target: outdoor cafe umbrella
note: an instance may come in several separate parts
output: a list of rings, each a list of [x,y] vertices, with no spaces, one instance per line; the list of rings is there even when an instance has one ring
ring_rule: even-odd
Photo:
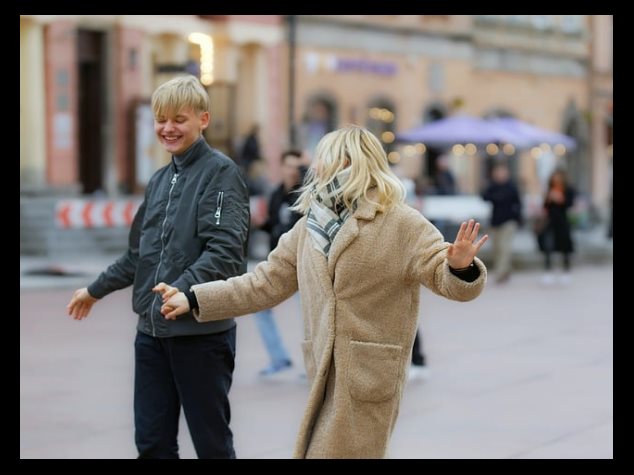
[[[570,149],[576,148],[576,140],[571,137],[564,134],[547,130],[515,118],[507,117],[490,119],[489,121],[512,132],[524,137],[529,147],[538,146],[543,143],[550,145],[556,145],[561,144]]]
[[[519,133],[488,120],[465,115],[459,115],[442,119],[396,134],[396,141],[404,143],[423,143],[428,146],[437,147],[449,147],[457,143],[472,143],[477,146],[492,143],[509,143],[519,147],[525,147],[530,146],[530,142],[525,135]]]

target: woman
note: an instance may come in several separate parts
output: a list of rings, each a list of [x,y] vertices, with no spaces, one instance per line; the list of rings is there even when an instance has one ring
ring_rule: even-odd
[[[567,184],[565,173],[561,170],[556,170],[550,177],[544,203],[544,211],[547,217],[545,228],[538,236],[538,244],[544,255],[545,273],[541,281],[545,284],[550,284],[554,282],[554,277],[552,273],[552,261],[551,256],[552,252],[561,252],[563,256],[563,265],[564,273],[560,282],[566,284],[570,282],[570,254],[574,251],[570,224],[568,218],[568,209],[574,205],[575,192],[573,188]]]
[[[192,310],[200,322],[253,313],[278,304],[299,290],[303,309],[305,339],[302,344],[307,374],[311,387],[294,454],[298,458],[385,458],[407,376],[419,312],[420,283],[451,300],[466,301],[479,296],[486,282],[486,267],[475,256],[488,237],[475,241],[480,226],[472,220],[463,223],[453,244],[446,243],[437,229],[418,212],[404,204],[404,188],[391,170],[379,140],[367,130],[354,125],[326,134],[318,144],[314,163],[295,208],[304,215],[289,232],[282,236],[276,249],[250,273],[235,278],[198,285],[184,293],[161,282],[154,290],[163,294],[163,313],[169,320]]]

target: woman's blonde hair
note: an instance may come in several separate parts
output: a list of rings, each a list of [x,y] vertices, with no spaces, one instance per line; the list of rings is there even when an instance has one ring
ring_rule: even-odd
[[[304,185],[300,191],[300,195],[292,209],[306,215],[313,198],[332,182],[338,172],[350,166],[350,176],[341,187],[338,200],[351,210],[356,201],[362,199],[377,204],[380,211],[385,211],[395,205],[404,201],[405,189],[398,177],[391,171],[386,155],[379,140],[370,132],[361,126],[350,125],[324,135],[317,146],[315,156],[316,163],[309,169]],[[372,187],[377,189],[376,201],[369,199],[368,192]]]
[[[164,83],[157,88],[152,95],[151,103],[153,112],[155,117],[163,117],[171,113],[177,113],[183,109],[191,109],[198,114],[209,111],[209,97],[206,91],[196,77],[191,75],[177,77]]]

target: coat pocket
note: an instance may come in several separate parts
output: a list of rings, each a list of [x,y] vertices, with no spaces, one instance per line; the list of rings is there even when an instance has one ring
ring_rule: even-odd
[[[315,360],[313,352],[312,340],[304,340],[301,344],[305,365],[308,382],[312,384],[312,382],[314,379],[316,371],[316,367]]]
[[[399,369],[401,357],[402,347],[397,345],[365,342],[350,340],[350,354],[347,372],[347,381],[350,394],[356,400],[371,402],[378,402],[385,401],[394,396],[399,378]]]

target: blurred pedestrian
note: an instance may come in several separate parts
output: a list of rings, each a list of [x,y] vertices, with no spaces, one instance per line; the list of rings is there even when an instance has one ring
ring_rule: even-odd
[[[550,177],[543,207],[546,218],[545,224],[538,236],[538,242],[540,249],[544,254],[544,261],[545,273],[541,279],[544,284],[549,285],[555,282],[555,277],[552,271],[552,252],[561,252],[563,259],[563,268],[564,272],[561,277],[561,282],[565,284],[570,282],[570,271],[571,267],[570,256],[574,249],[571,233],[571,228],[568,216],[568,209],[573,205],[575,197],[575,190],[567,182],[565,173],[561,170],[556,170]]]
[[[184,289],[185,293],[163,283],[154,288],[164,296],[163,312],[169,320],[192,309],[200,322],[247,314],[276,305],[299,290],[302,297],[305,339],[303,349],[307,373],[311,388],[294,454],[297,458],[385,458],[398,411],[417,325],[421,284],[452,300],[467,301],[480,295],[486,280],[486,267],[475,256],[488,237],[477,238],[480,223],[463,223],[454,244],[446,243],[436,228],[418,212],[404,204],[404,188],[391,170],[380,141],[363,127],[349,126],[328,134],[319,142],[313,165],[298,200],[297,210],[304,215],[289,232],[282,236],[275,250],[249,274],[223,282],[212,282]]]
[[[456,184],[454,176],[450,168],[449,157],[446,155],[440,155],[436,161],[436,168],[433,179],[434,186],[431,189],[432,194],[439,195],[443,195],[447,196],[456,194]],[[431,220],[432,224],[441,232],[445,239],[450,239],[455,236],[457,232],[456,228],[449,219],[442,217],[437,217]]]
[[[135,345],[134,413],[136,446],[140,458],[179,458],[177,436],[181,406],[184,411],[198,458],[235,458],[230,420],[229,392],[234,368],[236,328],[232,319],[199,324],[189,311],[179,320],[167,320],[160,314],[161,300],[150,291],[161,280],[179,288],[189,288],[194,284],[237,276],[246,271],[247,236],[249,225],[249,201],[246,185],[240,169],[231,159],[207,145],[202,136],[210,121],[209,96],[195,76],[183,76],[171,80],[158,87],[152,96],[155,132],[159,142],[172,156],[170,163],[156,172],[149,182],[144,199],[133,221],[127,252],[98,277],[92,284],[75,292],[68,306],[69,315],[78,320],[87,317],[93,305],[111,292],[133,285],[133,309],[139,315]]]
[[[449,157],[445,155],[439,156],[436,163],[437,167],[434,179],[435,183],[435,193],[439,195],[454,195],[457,191],[455,178],[450,168]]]
[[[281,170],[282,182],[271,195],[268,206],[268,220],[259,227],[269,233],[270,238],[269,242],[271,250],[275,249],[281,236],[290,230],[302,216],[291,208],[298,197],[298,191],[301,186],[303,176],[302,169],[304,167],[303,162],[302,151],[288,150],[282,153],[282,165]],[[272,376],[291,367],[292,361],[279,333],[271,308],[266,308],[256,313],[255,317],[261,337],[269,354],[270,364],[260,371],[260,376],[267,377]]]
[[[512,242],[518,226],[522,224],[522,213],[520,195],[517,187],[511,179],[508,166],[504,163],[497,163],[492,170],[492,182],[482,194],[483,200],[492,202],[491,231],[495,267],[496,283],[504,283],[509,279],[511,272]]]
[[[430,371],[426,363],[426,357],[423,351],[422,340],[420,329],[417,328],[412,350],[411,363],[408,373],[408,380],[410,381],[426,379],[430,377]]]
[[[253,124],[243,143],[240,155],[240,161],[246,176],[249,176],[249,172],[252,165],[255,161],[260,159],[261,155],[259,141],[259,124]]]

